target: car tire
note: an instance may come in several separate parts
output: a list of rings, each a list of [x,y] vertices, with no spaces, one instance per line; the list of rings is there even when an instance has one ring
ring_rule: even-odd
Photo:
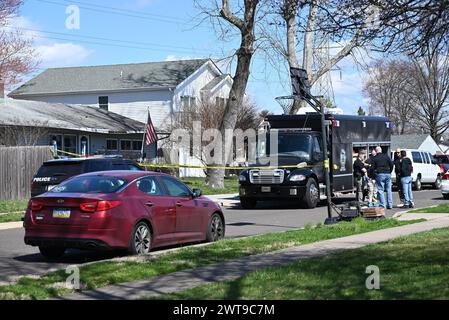
[[[257,204],[257,200],[253,199],[244,198],[240,198],[240,204],[243,209],[253,209],[255,208]]]
[[[57,247],[43,246],[39,246],[39,250],[40,252],[45,258],[50,259],[55,259],[59,258],[63,256],[66,250],[66,248],[62,247]]]
[[[147,254],[151,251],[152,239],[152,235],[151,230],[149,226],[146,222],[139,222],[134,228],[131,237],[128,251],[133,255],[142,255]]]
[[[422,178],[418,177],[417,178],[413,185],[414,186],[414,190],[417,191],[421,191],[422,189],[422,184],[421,179]]]
[[[308,178],[306,185],[306,189],[303,197],[301,200],[301,204],[304,208],[311,209],[316,207],[320,200],[319,191],[319,189],[315,179],[311,178],[309,180]]]
[[[209,242],[214,242],[223,239],[225,235],[225,225],[223,219],[220,214],[216,213],[214,213],[209,220],[208,227],[206,234],[206,241]]]
[[[443,198],[445,199],[449,199],[449,193],[447,194],[443,194]]]
[[[438,176],[436,180],[435,179],[434,187],[435,189],[439,189],[441,188],[442,180],[441,176]]]

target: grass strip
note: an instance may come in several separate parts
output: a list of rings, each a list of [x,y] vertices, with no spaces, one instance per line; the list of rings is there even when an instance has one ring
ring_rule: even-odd
[[[315,226],[309,225],[302,229],[237,239],[227,239],[202,247],[186,247],[177,251],[151,257],[143,261],[107,261],[80,266],[80,281],[83,289],[93,289],[109,285],[138,280],[147,279],[157,276],[182,270],[191,269],[228,260],[277,250],[324,240],[331,239],[419,222],[424,220],[406,221],[400,221],[389,219],[374,221],[368,221],[359,218],[349,222],[344,222],[330,226],[319,224]],[[62,295],[73,291],[64,287],[67,276],[64,269],[49,273],[39,278],[22,277],[17,283],[0,287],[0,298],[13,299],[42,299]]]
[[[161,295],[156,299],[280,299],[284,300],[299,299],[315,300],[320,299],[449,299],[449,256],[446,251],[449,246],[449,227],[399,238],[385,243],[370,245],[366,247],[337,253],[327,256],[308,259],[287,266],[265,269],[254,272],[234,281],[214,283],[190,289],[177,293]],[[368,290],[365,283],[370,274],[366,271],[368,266],[375,266],[379,268],[380,290]]]

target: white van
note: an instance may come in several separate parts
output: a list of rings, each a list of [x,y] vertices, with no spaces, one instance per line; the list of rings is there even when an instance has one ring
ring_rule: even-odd
[[[410,149],[400,149],[406,151],[408,158],[412,161],[413,169],[412,176],[413,186],[414,190],[418,191],[422,189],[422,185],[425,184],[431,185],[435,188],[439,189],[441,186],[442,175],[441,168],[437,165],[435,160],[430,152],[428,152]],[[393,169],[392,175],[392,179],[395,184],[396,178],[395,173]],[[394,162],[394,150],[391,154],[392,159]]]

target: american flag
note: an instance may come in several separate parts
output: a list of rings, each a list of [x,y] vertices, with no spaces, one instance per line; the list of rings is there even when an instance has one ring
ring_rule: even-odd
[[[158,141],[156,131],[152,123],[151,116],[150,118],[150,114],[148,111],[148,116],[145,133],[146,136],[145,141],[146,145],[148,145]]]

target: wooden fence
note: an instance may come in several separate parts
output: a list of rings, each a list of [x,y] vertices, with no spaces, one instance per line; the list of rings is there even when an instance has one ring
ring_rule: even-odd
[[[52,159],[51,147],[45,146],[25,146],[21,147],[0,147],[0,200],[14,200],[27,199],[30,197],[31,181],[33,177],[43,162]]]

